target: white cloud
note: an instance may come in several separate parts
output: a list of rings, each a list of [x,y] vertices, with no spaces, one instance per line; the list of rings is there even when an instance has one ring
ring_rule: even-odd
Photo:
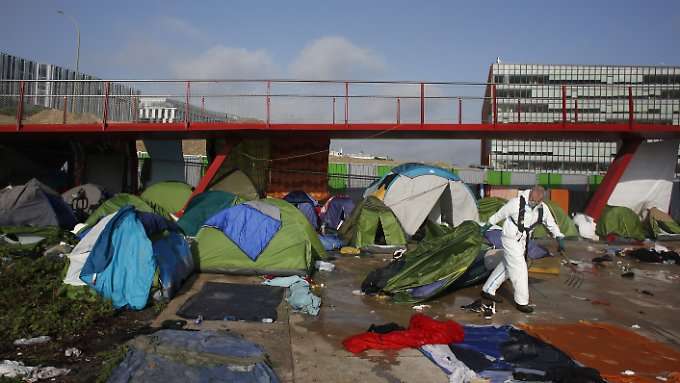
[[[296,59],[290,64],[289,71],[292,77],[300,79],[313,79],[320,80],[339,79],[368,78],[382,73],[385,68],[385,63],[379,55],[368,49],[357,46],[343,37],[330,36],[318,39],[305,46]]]
[[[264,50],[249,50],[242,48],[226,47],[222,45],[215,45],[202,53],[190,58],[176,61],[171,64],[172,71],[177,77],[184,78],[215,79],[221,79],[228,78],[235,79],[264,78],[274,76],[278,71],[269,54]]]

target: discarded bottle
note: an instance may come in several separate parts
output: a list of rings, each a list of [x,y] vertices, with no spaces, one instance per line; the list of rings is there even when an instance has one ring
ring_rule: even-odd
[[[201,324],[203,320],[203,316],[201,315],[200,315],[195,319],[194,323],[198,325],[200,325]]]
[[[273,319],[271,318],[263,318],[262,321],[264,323],[273,323]]]

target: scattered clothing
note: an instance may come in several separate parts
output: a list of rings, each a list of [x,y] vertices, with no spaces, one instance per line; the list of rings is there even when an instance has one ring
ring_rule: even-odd
[[[447,345],[439,344],[423,345],[419,350],[427,357],[431,360],[448,375],[450,383],[468,383],[477,378],[477,374],[462,362],[456,358]]]
[[[465,339],[456,346],[472,350],[479,352],[488,357],[492,364],[489,369],[494,370],[511,370],[511,366],[502,359],[501,345],[509,340],[509,330],[513,327],[509,326],[476,326],[468,325],[464,327]]]
[[[52,340],[53,339],[49,336],[38,336],[40,337],[27,338],[23,338],[17,339],[12,343],[16,346],[29,346],[39,344],[46,343]]]
[[[638,248],[638,249],[628,251],[625,254],[636,259],[641,262],[652,263],[671,263],[680,264],[680,256],[677,252],[673,251],[658,251],[655,249]]]
[[[574,224],[577,226],[579,233],[580,237],[596,241],[600,239],[596,233],[596,224],[595,220],[591,217],[581,213],[576,213],[573,219]]]
[[[444,321],[439,321],[422,314],[415,314],[411,317],[408,329],[400,331],[395,331],[385,334],[380,334],[368,332],[352,336],[343,341],[343,346],[349,351],[353,353],[359,353],[368,349],[376,349],[380,350],[399,349],[410,347],[415,348],[430,344],[447,344],[461,342],[464,337],[463,328],[455,322],[450,320]]]
[[[3,360],[0,364],[0,377],[13,378],[20,378],[28,382],[35,382],[41,380],[51,379],[67,374],[72,370],[68,369],[61,369],[53,367],[37,367],[25,366],[22,362],[7,360]]]
[[[324,271],[329,272],[333,271],[335,269],[335,265],[333,263],[317,260],[315,263],[316,268],[320,271]]]
[[[293,310],[315,316],[319,313],[321,303],[321,299],[310,291],[309,282],[298,276],[291,276],[289,277],[280,277],[271,279],[262,283],[266,285],[273,286],[287,287],[288,289],[286,300]]]
[[[490,369],[492,365],[492,361],[483,354],[483,353],[469,348],[463,347],[457,344],[450,344],[449,347],[458,360],[462,361],[465,365],[472,369],[473,371],[478,372]]]
[[[593,258],[592,261],[593,263],[612,262],[613,260],[613,259],[609,254],[605,254],[605,255]]]
[[[398,331],[405,330],[405,328],[393,322],[392,322],[382,325],[378,325],[372,324],[367,331],[380,334],[384,334],[389,333],[393,331]]]

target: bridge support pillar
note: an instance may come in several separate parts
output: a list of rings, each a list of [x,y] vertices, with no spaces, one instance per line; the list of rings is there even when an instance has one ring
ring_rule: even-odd
[[[598,220],[616,186],[630,163],[643,140],[640,138],[624,138],[622,145],[615,158],[608,170],[603,180],[591,198],[585,210],[585,214],[590,215],[593,219]]]

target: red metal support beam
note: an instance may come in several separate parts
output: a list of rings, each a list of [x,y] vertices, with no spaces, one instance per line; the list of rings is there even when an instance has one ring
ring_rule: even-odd
[[[567,103],[566,98],[567,100],[566,90],[566,86],[562,84],[561,90],[562,88],[562,122],[565,123],[567,122]]]
[[[425,121],[425,92],[424,83],[420,83],[420,122],[421,126],[424,125]]]
[[[190,121],[189,113],[190,111],[190,82],[186,80],[185,87],[185,114],[184,119],[185,129],[189,131]]]
[[[459,125],[462,124],[462,98],[459,97],[458,100],[458,123]]]
[[[622,146],[608,170],[603,180],[591,198],[585,210],[585,214],[590,215],[593,219],[598,220],[610,197],[616,186],[630,163],[643,140],[640,138],[629,138],[623,140]]]
[[[21,131],[22,126],[23,112],[24,103],[25,89],[25,84],[23,80],[19,82],[19,96],[17,108],[16,119],[16,131]]]
[[[109,97],[110,84],[108,81],[104,83],[104,100],[102,118],[102,130],[105,130],[107,126],[108,122]]]
[[[491,91],[492,89],[492,104],[493,124],[496,125],[498,120],[497,96],[496,88],[496,84],[492,84]]]
[[[231,150],[238,142],[227,141],[213,160],[197,185],[183,208],[179,211],[175,213],[175,216],[180,217],[183,215],[186,208],[192,199],[197,195],[205,191],[219,171],[223,164],[229,157]]]

